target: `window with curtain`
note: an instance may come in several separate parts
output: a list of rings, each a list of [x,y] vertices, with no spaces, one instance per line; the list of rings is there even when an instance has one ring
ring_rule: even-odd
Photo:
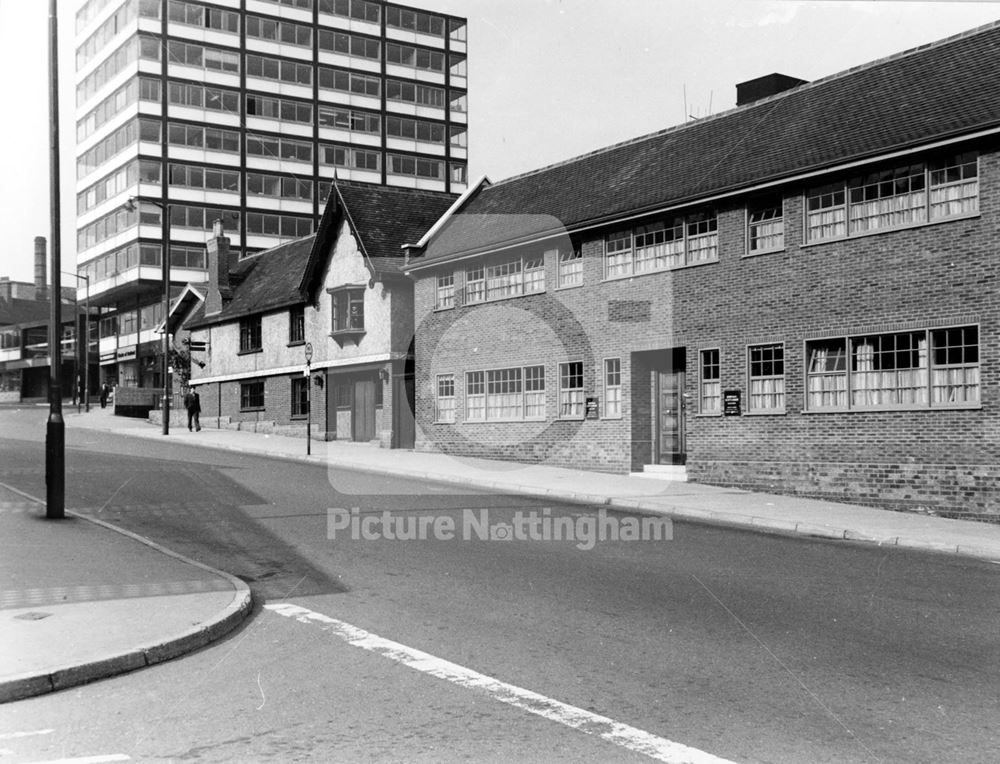
[[[435,404],[435,422],[454,423],[456,418],[455,379],[453,374],[437,375],[437,386]]]
[[[721,410],[720,349],[707,349],[700,351],[699,413],[706,414],[719,414]]]
[[[783,413],[785,406],[784,351],[782,344],[767,344],[748,347],[750,391],[749,411],[756,413]]]

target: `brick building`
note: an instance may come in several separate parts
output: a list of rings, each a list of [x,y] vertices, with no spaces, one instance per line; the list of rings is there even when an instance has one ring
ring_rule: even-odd
[[[404,243],[418,239],[456,201],[454,194],[347,182],[335,183],[316,233],[237,261],[221,231],[208,243],[209,278],[204,302],[185,323],[192,348],[206,348],[192,351],[191,383],[201,394],[202,422],[258,431],[305,435],[310,397],[314,437],[331,440],[378,441],[383,447],[413,447],[413,283],[401,273]],[[306,377],[306,347],[312,348],[311,375]]]
[[[741,84],[741,98],[757,99],[720,113],[494,184],[481,180],[411,251],[406,269],[415,279],[418,448],[618,472],[659,470],[692,480],[961,516],[1000,519],[1000,84],[1000,24],[994,24],[810,83],[779,75]]]

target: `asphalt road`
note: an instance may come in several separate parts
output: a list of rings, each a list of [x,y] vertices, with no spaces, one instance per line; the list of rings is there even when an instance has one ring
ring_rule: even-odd
[[[560,518],[580,529],[598,510],[338,471],[308,465],[69,429],[67,436],[67,503],[249,581],[261,605],[247,627],[223,642],[181,660],[57,694],[0,706],[0,763],[115,753],[146,761],[641,761],[636,745],[599,739],[591,716],[574,729],[546,703],[551,700],[720,757],[742,762],[992,762],[1000,746],[1000,643],[997,638],[1000,579],[995,565],[940,556],[675,523],[672,541],[605,541],[589,546],[573,541],[461,539],[468,509],[493,525],[514,523],[517,514]],[[0,412],[0,481],[44,496],[44,454],[36,412]],[[356,509],[371,531],[385,516],[454,522],[456,537],[416,540],[361,539],[340,528],[332,539],[330,509]],[[530,713],[488,685],[487,676],[543,696],[549,714]],[[399,644],[384,648],[374,637],[344,641],[351,626]],[[431,655],[410,668],[400,662],[414,650]],[[33,729],[52,731],[13,739],[3,735]]]

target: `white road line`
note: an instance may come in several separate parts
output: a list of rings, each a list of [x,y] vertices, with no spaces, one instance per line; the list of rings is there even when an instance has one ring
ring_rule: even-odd
[[[347,623],[293,604],[276,603],[264,605],[268,610],[303,623],[316,623],[352,645],[380,655],[419,671],[467,688],[486,692],[496,700],[603,739],[634,752],[671,764],[734,764],[729,761],[700,750],[662,738],[640,729],[501,681],[421,651],[381,637]]]
[[[41,762],[37,762],[34,764],[102,764],[106,762],[114,762],[131,761],[130,757],[124,754],[107,754],[103,755],[97,755],[69,758],[54,760],[48,760]]]
[[[37,730],[12,732],[10,733],[0,733],[0,740],[6,740],[22,738],[41,735],[50,734],[55,730],[51,728]]]

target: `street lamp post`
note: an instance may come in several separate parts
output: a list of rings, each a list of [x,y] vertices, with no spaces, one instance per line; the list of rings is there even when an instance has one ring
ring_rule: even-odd
[[[307,413],[307,455],[311,455],[311,385],[312,381],[311,376],[311,362],[313,355],[313,348],[311,344],[307,342],[304,349],[306,362],[306,379],[307,399],[306,403]]]
[[[170,232],[170,204],[160,202],[150,199],[143,199],[160,208],[161,212],[161,269],[163,314],[162,363],[163,394],[162,405],[162,435],[169,435],[170,401],[171,392],[169,352],[170,348],[168,325],[170,302],[170,256],[169,252]],[[130,197],[124,205],[128,211],[135,211],[138,207],[136,197]]]
[[[67,272],[62,272],[66,275],[74,276],[77,280],[85,279],[85,310],[84,321],[83,382],[82,402],[86,413],[90,412],[89,403],[89,366],[90,344],[90,332],[89,285],[90,279],[89,275]],[[77,346],[77,359],[79,363],[79,340]],[[79,331],[78,320],[77,322],[77,331]]]

